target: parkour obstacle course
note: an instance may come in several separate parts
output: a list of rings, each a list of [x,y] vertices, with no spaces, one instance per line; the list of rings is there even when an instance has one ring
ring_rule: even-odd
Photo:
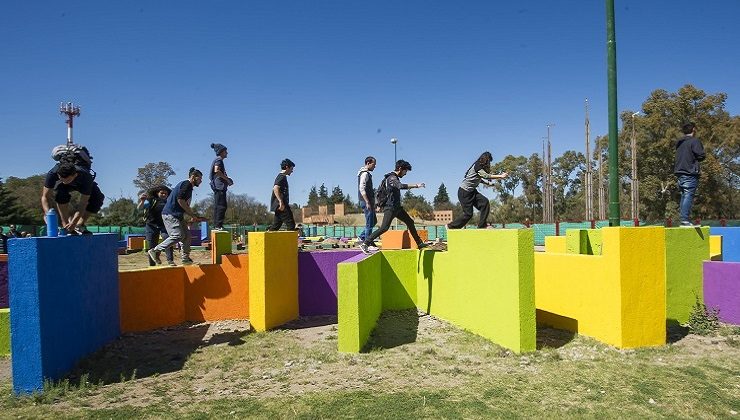
[[[685,322],[697,296],[711,309],[717,309],[722,321],[740,324],[740,262],[736,252],[740,229],[676,228],[645,227],[568,230],[566,237],[546,238],[546,253],[533,253],[533,234],[531,229],[459,230],[449,232],[448,252],[411,249],[389,249],[367,256],[356,250],[297,252],[297,232],[262,232],[249,234],[249,254],[231,255],[216,231],[212,241],[213,264],[117,272],[117,236],[101,234],[88,237],[32,238],[12,240],[7,265],[10,288],[10,311],[0,311],[0,351],[8,342],[7,318],[9,312],[14,391],[19,394],[42,391],[45,381],[61,379],[80,360],[114,340],[123,332],[140,332],[184,323],[246,318],[257,332],[275,328],[300,316],[338,315],[338,351],[355,352],[364,350],[383,310],[415,309],[438,317],[520,354],[536,350],[536,322],[574,331],[624,349],[665,344],[666,322]],[[409,248],[401,236],[397,248]],[[0,293],[4,262],[0,259]]]

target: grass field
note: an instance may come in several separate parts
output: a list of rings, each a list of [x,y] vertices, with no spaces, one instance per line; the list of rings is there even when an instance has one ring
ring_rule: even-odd
[[[414,311],[385,312],[366,352],[359,354],[337,353],[336,317],[303,318],[273,332],[251,333],[247,320],[182,326],[135,335],[126,335],[81,363],[68,379],[49,386],[42,396],[14,398],[7,374],[0,382],[2,395],[0,417],[189,418],[223,417],[228,418],[389,418],[412,417],[437,418],[544,417],[636,417],[737,418],[740,410],[740,328],[725,327],[712,337],[674,335],[674,343],[658,348],[622,351],[559,330],[543,329],[538,332],[538,352],[518,356],[479,337]]]

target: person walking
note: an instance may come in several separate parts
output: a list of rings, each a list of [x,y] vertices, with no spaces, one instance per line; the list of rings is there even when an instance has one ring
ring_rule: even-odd
[[[377,223],[375,200],[375,191],[373,187],[372,175],[377,163],[375,157],[369,156],[365,160],[365,165],[360,168],[358,174],[358,201],[360,206],[363,211],[365,218],[365,229],[357,236],[362,242],[371,234],[374,227]],[[375,247],[375,243],[370,246]]]
[[[370,234],[364,241],[360,243],[360,248],[364,254],[368,254],[372,253],[371,247],[374,241],[389,229],[393,219],[397,218],[406,225],[410,233],[414,239],[419,249],[427,248],[427,244],[422,241],[417,232],[413,220],[401,205],[400,189],[425,188],[425,183],[411,184],[405,184],[400,181],[412,168],[411,164],[404,160],[398,160],[395,165],[395,170],[386,174],[378,189],[377,205],[383,207],[383,220],[378,230]]]
[[[150,258],[157,264],[161,264],[160,253],[180,241],[182,247],[181,252],[182,264],[186,265],[194,263],[190,257],[191,236],[187,223],[183,220],[186,214],[190,216],[194,222],[204,221],[206,219],[196,214],[190,206],[193,190],[194,187],[198,187],[202,182],[202,172],[194,167],[189,170],[188,179],[181,182],[172,190],[162,211],[162,216],[163,222],[169,236],[161,243],[147,252]]]
[[[160,234],[164,241],[168,236],[162,216],[162,212],[169,196],[172,190],[169,187],[163,185],[151,189],[141,195],[136,209],[144,211],[143,217],[145,225],[145,238],[147,242],[147,251],[156,246],[159,242]],[[168,247],[165,251],[166,258],[168,265],[175,266],[172,247]],[[150,266],[155,266],[156,262],[147,254]]]
[[[468,169],[458,190],[458,199],[463,211],[458,217],[447,225],[447,229],[459,229],[464,227],[469,222],[473,215],[473,208],[480,210],[480,215],[478,224],[478,228],[483,228],[487,227],[487,221],[490,211],[490,201],[476,189],[481,182],[490,186],[494,184],[489,180],[496,179],[504,179],[509,175],[505,172],[498,175],[490,173],[490,165],[492,161],[492,154],[487,151],[480,155],[478,159]]]
[[[684,136],[676,142],[676,153],[674,169],[674,173],[677,178],[677,183],[681,194],[679,210],[680,210],[680,227],[694,227],[690,219],[693,200],[697,189],[700,173],[700,162],[704,160],[706,156],[702,143],[696,136],[696,125],[690,122],[683,125],[682,130]]]
[[[211,143],[210,147],[215,151],[216,157],[213,161],[209,172],[210,185],[214,195],[214,230],[223,230],[223,226],[225,215],[227,208],[227,190],[229,186],[233,185],[233,180],[227,176],[225,166],[223,161],[228,157],[228,149],[224,145],[217,143]]]
[[[287,230],[295,230],[296,225],[294,219],[289,200],[289,187],[287,177],[291,175],[295,167],[295,163],[286,158],[280,164],[281,171],[277,176],[274,183],[271,196],[271,205],[270,209],[274,212],[274,220],[272,224],[268,226],[267,231],[278,231],[284,222]]]

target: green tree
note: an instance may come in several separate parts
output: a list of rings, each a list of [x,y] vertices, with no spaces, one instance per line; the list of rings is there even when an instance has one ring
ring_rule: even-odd
[[[433,206],[434,210],[450,210],[453,208],[453,204],[451,203],[450,198],[445,185],[442,183],[439,187],[438,191],[433,200]]]
[[[46,174],[40,174],[24,178],[8,177],[5,182],[5,187],[15,199],[19,206],[23,209],[21,214],[24,222],[17,221],[16,223],[23,223],[37,225],[44,225],[44,216],[40,201]],[[76,206],[78,199],[78,194],[72,194],[71,206]]]
[[[307,202],[307,206],[315,210],[318,208],[319,202],[319,198],[316,186],[315,185],[310,188]]]
[[[414,194],[409,190],[406,191],[402,198],[402,204],[411,217],[426,220],[432,220],[434,217],[434,211],[432,205],[423,196]]]
[[[329,202],[333,204],[343,203],[345,196],[342,190],[339,186],[335,186],[332,191],[332,193],[330,197],[329,198]]]
[[[319,188],[318,199],[319,197],[318,204],[321,205],[328,205],[330,201],[329,198],[328,191],[323,182]]]
[[[171,186],[171,184],[168,180],[169,177],[175,175],[175,172],[169,163],[161,161],[157,163],[147,163],[144,167],[138,168],[137,176],[133,181],[134,186],[141,191],[145,191],[149,189],[160,185]]]
[[[24,223],[26,218],[23,210],[20,206],[16,197],[10,193],[0,177],[0,226],[15,223]]]
[[[142,224],[141,220],[137,215],[136,204],[131,198],[121,197],[122,198],[113,199],[109,205],[105,207],[96,215],[90,218],[89,224],[94,224],[106,226],[134,226]]]

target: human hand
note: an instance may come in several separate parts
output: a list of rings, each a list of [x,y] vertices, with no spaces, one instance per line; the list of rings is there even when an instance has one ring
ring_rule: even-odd
[[[508,173],[506,172],[504,172],[499,175],[500,178],[504,178],[508,177]]]
[[[417,188],[425,188],[425,183],[420,183],[415,185],[417,185]]]
[[[228,178],[228,185],[231,186],[234,184],[233,180],[230,178]]]
[[[279,211],[283,211],[285,210],[285,206],[284,203],[280,202],[278,209]]]
[[[147,198],[147,194],[145,193],[141,193],[139,197],[140,202],[141,201],[145,201]]]

